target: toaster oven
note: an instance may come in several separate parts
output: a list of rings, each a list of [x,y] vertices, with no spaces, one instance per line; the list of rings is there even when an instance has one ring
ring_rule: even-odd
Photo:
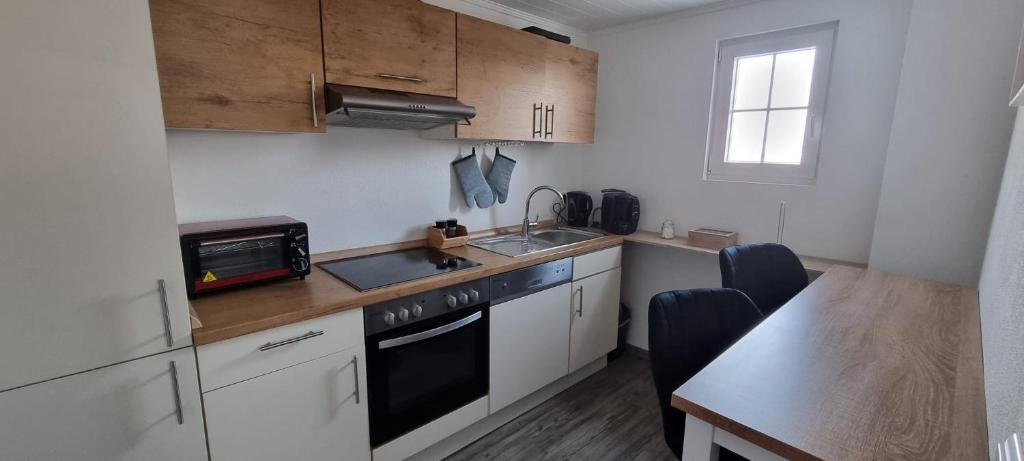
[[[303,278],[310,273],[307,224],[285,216],[270,217],[184,224],[179,225],[180,242],[188,297],[194,298],[203,293],[248,284],[283,278],[296,277]]]

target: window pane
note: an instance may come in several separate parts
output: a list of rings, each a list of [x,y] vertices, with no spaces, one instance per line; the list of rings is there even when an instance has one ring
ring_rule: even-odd
[[[733,113],[730,125],[729,142],[726,154],[726,162],[733,163],[747,163],[752,162],[759,163],[761,159],[762,148],[764,139],[765,119],[767,112],[760,111],[756,112],[745,112]]]
[[[809,101],[815,58],[815,49],[810,49],[776,54],[775,72],[771,103],[771,107],[806,107]]]
[[[807,113],[806,109],[799,110],[792,110],[772,111],[769,116],[768,129],[765,148],[765,163],[801,164]]]
[[[737,58],[734,77],[733,110],[754,109],[762,109],[767,108],[773,55],[765,55]]]

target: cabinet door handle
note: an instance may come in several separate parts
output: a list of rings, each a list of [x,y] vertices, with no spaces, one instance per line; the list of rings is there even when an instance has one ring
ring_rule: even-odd
[[[553,137],[555,106],[552,104],[545,109],[545,121],[544,125],[545,129],[544,138],[547,139]]]
[[[175,412],[178,424],[182,425],[184,421],[180,395],[179,383],[177,369],[175,361],[169,361],[169,373],[171,378],[173,391],[173,396],[175,407]]]
[[[322,330],[318,331],[310,331],[302,335],[295,337],[275,342],[268,342],[258,347],[258,351],[265,351],[301,341],[323,335],[325,331]]]
[[[418,83],[422,83],[425,81],[421,78],[389,74],[382,73],[377,75],[379,78],[399,80],[413,82]]]
[[[310,76],[311,90],[311,102],[312,110],[313,126],[318,128],[318,116],[316,106],[316,90],[315,73],[311,72]]]
[[[165,281],[163,278],[158,281],[158,291],[161,304],[166,346],[169,348],[173,347],[173,338],[169,307],[166,294]]]
[[[579,305],[577,310],[576,311],[577,316],[581,318],[582,318],[583,308],[583,286],[580,286],[578,290],[579,294]]]
[[[360,384],[358,366],[358,356],[353,356],[351,363],[353,367],[354,373],[354,377],[355,387],[354,394],[357,406],[360,402]]]
[[[541,127],[543,123],[543,105],[534,103],[533,107],[532,138],[535,139],[543,135]]]

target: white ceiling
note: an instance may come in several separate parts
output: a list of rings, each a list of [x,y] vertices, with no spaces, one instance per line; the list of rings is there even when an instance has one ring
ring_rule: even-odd
[[[491,0],[505,6],[585,31],[590,31],[655,17],[661,15],[718,2],[722,0]]]

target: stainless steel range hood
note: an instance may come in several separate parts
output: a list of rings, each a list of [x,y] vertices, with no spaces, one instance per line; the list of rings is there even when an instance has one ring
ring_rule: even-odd
[[[447,124],[458,123],[468,123],[476,114],[475,108],[461,103],[455,98],[391,91],[327,83],[326,88],[327,112],[327,123],[331,125],[371,128],[406,129],[428,129]]]

